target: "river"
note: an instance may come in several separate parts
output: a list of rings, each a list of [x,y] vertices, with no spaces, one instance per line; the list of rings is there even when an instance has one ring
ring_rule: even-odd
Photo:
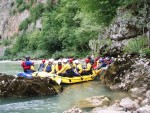
[[[92,81],[81,83],[70,85],[65,85],[64,88],[63,92],[57,95],[53,96],[32,97],[10,97],[6,98],[0,97],[0,113],[62,113],[62,112],[71,108],[74,106],[78,106],[78,102],[82,99],[83,99],[94,96],[99,96],[103,95],[107,96],[113,101],[117,99],[120,99],[129,95],[124,92],[114,92],[112,91],[104,85],[98,80],[96,81]],[[19,61],[0,61],[0,72],[12,75],[16,75],[17,73],[22,71],[22,69],[20,65],[21,62]],[[38,66],[40,62],[39,61],[35,61],[35,68],[37,69]],[[85,111],[89,111],[89,109],[84,109]]]

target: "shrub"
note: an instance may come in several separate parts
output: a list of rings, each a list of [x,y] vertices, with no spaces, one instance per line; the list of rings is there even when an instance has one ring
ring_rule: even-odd
[[[17,8],[22,4],[24,0],[16,0]]]
[[[11,49],[10,48],[6,48],[4,54],[6,56],[7,56],[11,55]]]
[[[5,46],[7,46],[11,44],[11,40],[9,39],[3,39],[2,44]]]
[[[21,12],[25,10],[26,9],[26,5],[25,2],[21,2],[23,3],[18,7],[18,11]]]
[[[30,8],[30,12],[32,19],[31,17],[32,21],[33,22],[34,22],[39,18],[41,17],[44,10],[43,4],[37,4],[39,5],[35,5],[35,6]]]
[[[130,53],[136,54],[140,54],[140,53],[142,50],[143,49],[147,46],[147,39],[144,35],[144,38],[142,35],[142,37],[134,39],[129,40],[128,44],[123,48],[125,52]]]
[[[143,52],[144,52],[146,56],[150,57],[150,49],[149,48],[145,48],[144,50],[143,48]]]
[[[28,18],[24,20],[24,22],[23,20],[19,26],[19,31],[24,30],[26,30],[28,27],[28,25],[30,22]]]

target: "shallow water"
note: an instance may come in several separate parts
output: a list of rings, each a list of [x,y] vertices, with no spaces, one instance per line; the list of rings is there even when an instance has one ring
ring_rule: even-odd
[[[10,98],[12,97],[6,98],[4,98],[0,97],[0,113],[62,113],[62,112],[71,108],[74,106],[78,106],[78,102],[83,99],[86,98],[94,96],[99,96],[103,95],[107,96],[113,101],[117,99],[120,99],[129,95],[123,92],[114,92],[110,90],[107,87],[100,83],[100,81],[90,81],[88,82],[81,83],[77,84],[69,85],[64,86],[64,88],[63,92],[57,95],[53,96],[34,97],[21,97],[23,98],[16,97]],[[0,62],[0,72],[3,73],[16,75],[18,72],[22,71],[22,68],[20,66],[20,62],[13,62],[7,61],[9,62]],[[37,69],[39,62],[35,62],[35,65],[36,69]]]

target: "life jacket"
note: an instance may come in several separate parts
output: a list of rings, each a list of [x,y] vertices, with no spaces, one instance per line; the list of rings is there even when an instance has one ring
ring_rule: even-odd
[[[26,71],[30,69],[31,67],[31,65],[27,65],[26,61],[23,61],[21,65],[23,67],[24,71]]]
[[[86,71],[87,73],[92,74],[92,64],[91,67],[89,71]],[[86,69],[87,67],[87,63],[85,67]]]
[[[58,70],[61,70],[62,69],[62,65],[58,65]]]
[[[72,74],[73,76],[75,72],[74,71],[72,64],[69,63],[69,64],[71,68],[66,70],[67,73],[72,76]]]
[[[93,62],[95,63],[92,65],[93,70],[94,69],[98,68],[97,67],[97,62]]]
[[[47,65],[45,71],[47,72],[51,72],[52,70],[52,65]]]
[[[41,63],[38,69],[38,71],[42,71],[44,68],[45,64]]]

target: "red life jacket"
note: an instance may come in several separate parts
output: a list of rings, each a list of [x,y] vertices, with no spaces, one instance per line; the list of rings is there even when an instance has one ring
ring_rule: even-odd
[[[26,70],[27,70],[31,68],[31,66],[27,66],[24,60],[21,64],[21,65],[25,71]]]
[[[62,65],[58,65],[58,70],[61,70],[62,69]]]

